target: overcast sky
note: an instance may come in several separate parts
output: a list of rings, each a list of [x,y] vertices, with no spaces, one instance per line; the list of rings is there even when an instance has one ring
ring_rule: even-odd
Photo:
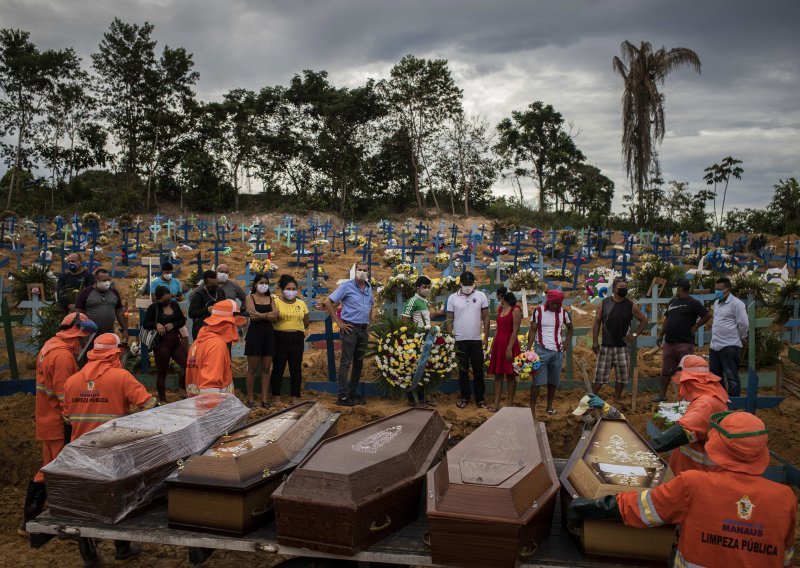
[[[155,24],[153,36],[161,46],[184,47],[193,54],[200,79],[197,88],[199,98],[211,101],[230,89],[282,84],[304,69],[327,70],[334,85],[357,86],[367,78],[383,78],[404,55],[447,59],[457,84],[463,89],[465,109],[483,115],[492,124],[538,99],[554,106],[579,134],[577,142],[589,160],[616,182],[615,210],[620,208],[622,192],[628,189],[619,154],[621,78],[613,73],[611,63],[622,41],[648,41],[655,47],[686,47],[697,51],[702,63],[702,74],[683,68],[669,76],[663,90],[666,95],[666,135],[660,152],[665,180],[689,181],[694,191],[703,188],[703,169],[729,155],[743,160],[743,179],[731,181],[728,203],[739,207],[767,205],[777,179],[800,175],[800,1],[598,0],[587,1],[417,0],[289,0],[278,2],[251,0],[0,0],[0,26],[27,29],[39,48],[74,47],[87,65],[114,16],[130,22]],[[509,193],[510,189],[498,185],[497,193]]]

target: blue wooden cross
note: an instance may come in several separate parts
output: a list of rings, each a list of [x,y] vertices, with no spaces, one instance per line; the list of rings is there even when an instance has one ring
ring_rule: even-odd
[[[432,241],[433,241],[434,248],[436,253],[437,253],[441,250],[443,242],[444,242],[444,238],[441,232],[437,232]]]
[[[371,229],[366,236],[367,241],[364,245],[361,250],[362,260],[367,262],[372,263],[371,259],[372,255],[372,239],[376,236]]]
[[[134,230],[135,232],[135,252],[138,253],[140,252],[140,236],[143,231],[140,224],[138,223],[137,223]]]
[[[308,251],[306,250],[305,245],[308,241],[306,230],[296,230],[294,234],[296,242],[295,257],[294,261],[289,261],[288,266],[305,266],[305,262],[304,257],[306,256]]]
[[[312,264],[312,274],[315,281],[319,279],[320,275],[319,270],[319,266],[324,263],[323,257],[325,253],[320,251],[316,245],[315,245],[312,252],[307,255],[310,259]]]
[[[208,230],[210,225],[208,221],[201,218],[196,224],[199,232],[199,241],[207,240],[208,236]]]
[[[513,262],[512,271],[516,272],[518,268],[518,264],[519,256],[522,250],[522,233],[519,231],[515,231],[513,238]]]
[[[204,261],[201,254],[201,251],[198,249],[195,260],[189,262],[189,264],[193,264],[197,266],[197,271],[196,271],[199,280],[202,276],[203,271],[203,265]]]
[[[766,409],[776,407],[783,401],[785,397],[779,396],[758,396],[759,378],[753,367],[748,367],[747,395],[738,397],[730,397],[729,407],[734,410],[743,409],[750,413],[755,414],[758,408],[762,408]]]

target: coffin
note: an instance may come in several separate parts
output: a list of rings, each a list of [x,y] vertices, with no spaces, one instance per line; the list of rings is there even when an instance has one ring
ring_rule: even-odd
[[[447,453],[443,461],[428,473],[426,499],[433,564],[468,567],[514,567],[517,559],[529,557],[550,531],[559,485],[544,425],[535,421],[530,409],[504,407]]]
[[[238,427],[250,412],[235,396],[226,394],[205,394],[115,419],[102,425],[67,445],[55,460],[43,468],[48,495],[49,508],[53,514],[93,521],[116,523],[133,511],[147,504],[164,493],[164,481],[178,466],[178,461],[207,448],[222,434]]]
[[[444,450],[448,435],[448,428],[435,410],[414,408],[407,410],[323,442],[309,456],[273,494],[279,544],[351,556],[417,518],[425,473]]]
[[[634,429],[626,420],[601,419],[591,431],[585,431],[561,474],[562,511],[566,511],[569,503],[579,496],[593,499],[626,491],[645,491],[671,479],[673,475],[667,464]],[[582,528],[568,524],[567,529],[579,541],[587,555],[594,555],[644,559],[667,562],[670,557],[675,536],[675,527],[671,525],[645,529],[626,527],[621,521],[599,520],[584,520]]]
[[[168,494],[169,527],[243,536],[270,520],[272,511],[272,493],[282,481],[284,476],[292,471],[322,439],[332,432],[340,415],[327,410],[321,403],[304,402],[258,420],[217,440],[208,450],[187,460],[182,468],[167,480]]]

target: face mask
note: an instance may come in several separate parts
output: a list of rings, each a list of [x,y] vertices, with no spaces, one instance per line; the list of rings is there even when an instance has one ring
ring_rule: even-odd
[[[714,294],[716,299],[719,300],[724,300],[725,295],[723,290],[721,290],[715,289]]]
[[[78,270],[78,264],[73,262],[68,262],[67,265],[67,269],[70,271],[74,272]]]
[[[617,295],[622,298],[626,297],[628,293],[628,289],[626,288],[619,288],[617,291]]]
[[[99,290],[105,291],[109,290],[111,286],[111,282],[110,281],[106,281],[104,282],[99,282],[98,281],[97,286]]]
[[[422,297],[427,297],[430,293],[430,289],[420,289],[419,291],[418,289],[418,294]]]
[[[169,300],[162,300],[158,302],[158,305],[162,307],[165,307],[169,305],[171,301],[171,300],[167,299]]]
[[[362,281],[362,282],[367,280],[368,272],[363,270],[357,270],[356,273],[356,279]]]
[[[257,284],[257,291],[263,294],[266,294],[269,290],[269,285],[267,284]]]
[[[166,274],[162,274],[162,279],[166,281],[170,281],[172,278],[172,274],[170,273],[164,273]]]
[[[217,276],[218,281],[224,284],[228,281],[228,279],[229,275],[225,273],[218,273]]]
[[[297,290],[284,290],[283,293],[284,297],[288,300],[294,300],[297,296],[298,293]]]
[[[461,290],[464,295],[469,295],[474,291],[474,287],[472,286],[463,286],[462,285]]]

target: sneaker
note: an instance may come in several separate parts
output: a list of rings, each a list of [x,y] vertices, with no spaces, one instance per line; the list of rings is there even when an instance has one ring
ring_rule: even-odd
[[[341,406],[351,407],[355,405],[355,403],[349,399],[345,397],[339,397],[338,399],[337,397],[336,405]]]
[[[359,396],[354,396],[350,399],[353,405],[366,405],[366,401]]]

